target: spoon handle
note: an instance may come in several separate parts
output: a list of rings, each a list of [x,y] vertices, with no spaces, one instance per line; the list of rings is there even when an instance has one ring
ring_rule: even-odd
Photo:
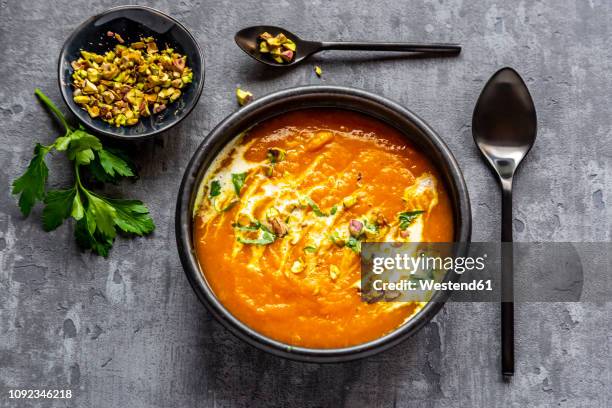
[[[461,51],[461,46],[457,44],[429,44],[407,43],[373,42],[322,42],[320,50],[351,50],[374,51],[387,51],[410,52],[437,53],[459,54]]]
[[[501,289],[502,293],[501,314],[501,335],[502,367],[502,374],[507,377],[514,375],[514,314],[513,291],[513,262],[512,209],[512,178],[501,180],[502,194],[502,236],[501,269]]]

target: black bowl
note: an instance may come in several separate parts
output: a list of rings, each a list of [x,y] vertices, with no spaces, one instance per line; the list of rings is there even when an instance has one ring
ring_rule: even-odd
[[[103,135],[124,139],[138,139],[152,136],[169,129],[188,116],[198,102],[203,88],[204,78],[204,63],[202,53],[196,40],[184,26],[174,19],[157,10],[142,6],[121,6],[110,9],[87,20],[76,29],[66,41],[61,51],[58,66],[58,78],[62,97],[69,108],[87,128]],[[167,109],[158,114],[142,119],[135,126],[119,127],[112,126],[98,118],[93,118],[73,101],[73,88],[71,84],[71,77],[73,70],[70,63],[79,57],[81,49],[102,54],[116,46],[117,40],[106,35],[108,31],[119,33],[126,43],[138,41],[140,37],[153,36],[161,49],[166,44],[180,53],[187,56],[187,64],[193,71],[193,82],[183,89],[183,93],[177,101],[168,105]]]
[[[280,91],[256,100],[223,120],[204,140],[187,166],[178,195],[175,224],[178,249],[182,264],[191,285],[199,298],[213,315],[228,329],[238,337],[261,349],[286,358],[309,362],[335,362],[352,360],[374,354],[397,344],[416,332],[438,312],[445,300],[445,292],[438,292],[429,303],[407,322],[392,332],[378,339],[351,347],[332,349],[316,349],[292,346],[269,338],[255,331],[234,317],[217,299],[201,271],[194,251],[192,230],[194,203],[200,183],[207,169],[223,147],[243,131],[258,123],[285,112],[308,108],[340,108],[359,112],[381,120],[393,126],[432,160],[437,167],[450,196],[454,213],[455,241],[468,244],[471,237],[471,212],[467,189],[460,169],[452,154],[438,135],[424,122],[409,110],[385,98],[358,89],[330,86],[307,86]],[[455,280],[459,275],[452,273],[446,278]]]

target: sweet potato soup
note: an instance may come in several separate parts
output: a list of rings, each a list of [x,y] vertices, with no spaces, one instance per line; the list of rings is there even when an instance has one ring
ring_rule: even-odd
[[[453,241],[453,218],[450,202],[433,164],[393,128],[373,118],[354,112],[331,109],[308,109],[281,115],[258,125],[241,135],[220,154],[207,173],[200,188],[194,216],[194,237],[201,269],[218,299],[239,320],[264,335],[291,345],[313,348],[335,348],[355,345],[381,337],[404,323],[422,307],[423,303],[395,302],[366,303],[360,298],[360,247],[364,241],[391,242]]]

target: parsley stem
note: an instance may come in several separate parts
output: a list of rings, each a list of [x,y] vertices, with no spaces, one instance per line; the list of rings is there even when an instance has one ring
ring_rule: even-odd
[[[35,91],[36,96],[40,99],[47,108],[51,110],[64,127],[66,131],[66,134],[73,130],[66,120],[63,114],[51,101],[40,89],[36,88]]]
[[[75,177],[76,183],[79,189],[83,191],[86,195],[87,193],[87,191],[82,184],[80,179],[79,166],[80,166],[75,160]]]

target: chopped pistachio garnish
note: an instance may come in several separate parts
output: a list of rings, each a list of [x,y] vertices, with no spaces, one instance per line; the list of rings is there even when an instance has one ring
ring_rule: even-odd
[[[356,204],[357,200],[358,199],[354,196],[351,195],[346,197],[343,200],[343,204],[345,208],[350,208]]]
[[[363,231],[368,239],[373,239],[377,237],[379,233],[379,225],[376,223],[371,223],[367,220],[363,223],[364,225]]]
[[[331,264],[329,268],[329,275],[331,280],[334,281],[339,277],[340,273],[340,272],[339,268],[335,265]]]
[[[341,236],[340,235],[337,231],[334,231],[333,233],[329,235],[329,239],[337,246],[341,248],[345,246],[346,242],[347,242],[345,238]]]
[[[73,69],[72,82],[74,87],[73,100],[93,117],[98,117],[114,126],[131,126],[137,124],[141,118],[150,116],[166,109],[167,105],[177,100],[182,94],[181,89],[193,81],[193,72],[186,64],[186,56],[176,53],[169,47],[160,52],[152,36],[144,38],[127,46],[121,44],[125,42],[119,34],[110,31],[106,34],[120,42],[114,48],[103,55],[81,50],[81,57],[71,63]]]
[[[294,233],[294,234],[291,235],[290,243],[291,245],[295,245],[300,241],[301,237],[300,235]]]
[[[294,59],[296,50],[296,44],[284,34],[280,33],[275,36],[273,36],[266,31],[259,36],[259,50],[261,54],[267,55],[276,62],[281,64],[290,62]]]
[[[266,210],[266,218],[268,221],[272,219],[280,216],[280,214],[278,210],[274,207],[271,207]]]
[[[268,149],[267,156],[268,160],[273,164],[280,162],[284,160],[286,156],[286,151],[282,149],[274,147]]]
[[[291,268],[291,272],[295,274],[297,274],[303,271],[305,267],[305,266],[301,258],[294,262]]]
[[[236,90],[236,94],[237,100],[240,106],[243,106],[250,102],[253,98],[253,94],[251,92],[240,89],[242,88],[237,88]]]
[[[351,236],[355,237],[359,237],[364,231],[364,223],[359,220],[355,219],[351,219],[349,223],[349,231]]]
[[[322,75],[322,70],[320,66],[316,65],[315,67],[314,65],[314,71],[318,77],[321,77]]]
[[[283,237],[288,234],[289,231],[287,226],[285,222],[279,217],[274,217],[269,220],[269,224],[271,228],[271,229],[277,237]]]
[[[121,44],[125,43],[124,39],[120,36],[120,34],[112,32],[113,31],[108,31],[106,36],[113,37]]]

